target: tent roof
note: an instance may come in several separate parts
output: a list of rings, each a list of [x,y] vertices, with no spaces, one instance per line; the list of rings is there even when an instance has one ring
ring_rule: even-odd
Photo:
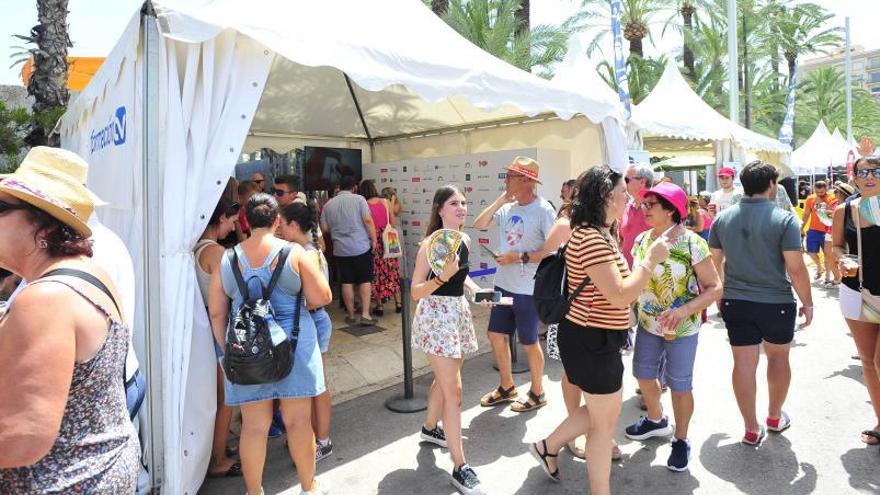
[[[821,119],[816,128],[810,137],[791,154],[791,167],[798,175],[807,175],[826,172],[828,166],[845,166],[849,147],[838,131],[836,139],[829,131]]]
[[[372,138],[398,136],[549,113],[567,120],[579,112],[597,124],[607,117],[622,119],[621,105],[578,92],[568,91],[495,58],[461,37],[417,0],[385,0],[381,2],[353,2],[345,0],[323,0],[319,2],[293,2],[281,0],[153,0],[164,37],[198,44],[230,28],[254,39],[278,54],[252,125],[252,131],[293,135],[363,138],[369,133]],[[359,117],[351,92],[362,109],[364,123]],[[353,82],[350,90],[345,76]]]
[[[588,58],[583,40],[576,36],[571,36],[565,58],[556,68],[552,83],[557,86],[564,89],[585,94],[600,102],[605,106],[614,107],[622,107],[618,94],[601,78],[596,69],[596,64]]]
[[[690,140],[704,140],[714,141],[731,140],[737,145],[747,149],[784,153],[790,151],[790,147],[771,138],[749,130],[733,123],[702,100],[700,96],[693,91],[678,69],[674,58],[670,58],[662,76],[653,90],[642,102],[634,106],[632,112],[631,124],[647,136],[659,136]]]

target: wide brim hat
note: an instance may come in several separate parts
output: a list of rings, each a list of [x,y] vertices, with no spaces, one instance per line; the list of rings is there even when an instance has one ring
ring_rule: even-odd
[[[59,148],[40,146],[32,149],[28,156],[33,155],[33,160],[38,161],[57,170],[72,177],[84,186],[87,182],[88,174],[88,163],[76,154],[70,151]],[[108,205],[109,203],[103,200],[96,194],[87,187],[89,193],[95,208]],[[12,174],[0,174],[0,180],[9,176]]]
[[[855,188],[851,185],[845,182],[839,181],[834,183],[834,188],[842,191],[848,195],[848,196],[852,196],[855,192]]]
[[[81,178],[65,173],[72,167],[67,161],[82,161],[78,156],[68,151],[45,147],[34,147],[28,154],[14,173],[7,175],[0,180],[0,192],[8,194],[47,213],[87,238],[91,236],[91,230],[87,223],[94,210],[95,205],[90,192],[82,183]]]
[[[531,158],[521,156],[517,156],[509,166],[504,169],[518,173],[540,184],[544,184],[539,179],[539,169],[540,167],[537,161]]]
[[[655,195],[663,198],[672,204],[683,218],[687,217],[688,213],[687,207],[688,201],[687,195],[683,189],[677,185],[671,182],[661,182],[651,189],[640,191],[641,198],[644,198],[648,195]]]

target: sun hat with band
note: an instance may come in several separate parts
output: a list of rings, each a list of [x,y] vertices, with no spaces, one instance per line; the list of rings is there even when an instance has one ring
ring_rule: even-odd
[[[8,194],[47,213],[87,238],[91,236],[91,228],[86,224],[94,209],[95,204],[90,191],[83,185],[80,175],[74,176],[78,168],[87,166],[80,156],[66,150],[40,146],[31,149],[15,172],[4,176],[0,182],[0,192]]]
[[[677,185],[671,182],[661,182],[650,189],[642,191],[640,194],[642,200],[649,195],[655,195],[661,197],[671,203],[679,213],[682,219],[686,218],[688,215],[687,205],[688,199],[687,195],[683,189]]]
[[[540,184],[544,184],[539,180],[539,165],[536,160],[522,156],[517,156],[509,166],[505,168],[505,169],[519,174]]]

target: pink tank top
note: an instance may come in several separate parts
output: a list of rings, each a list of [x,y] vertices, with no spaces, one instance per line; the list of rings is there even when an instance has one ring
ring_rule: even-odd
[[[372,218],[376,228],[377,232],[381,233],[388,223],[388,213],[383,201],[380,201],[375,203],[368,203]]]

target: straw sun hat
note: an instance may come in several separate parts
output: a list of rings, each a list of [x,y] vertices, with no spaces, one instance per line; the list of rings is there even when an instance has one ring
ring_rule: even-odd
[[[0,192],[8,194],[43,211],[72,228],[87,238],[91,236],[91,228],[86,224],[94,209],[95,203],[93,195],[83,184],[88,165],[76,154],[66,150],[40,146],[31,149],[17,170],[11,174],[4,175],[0,181]]]

